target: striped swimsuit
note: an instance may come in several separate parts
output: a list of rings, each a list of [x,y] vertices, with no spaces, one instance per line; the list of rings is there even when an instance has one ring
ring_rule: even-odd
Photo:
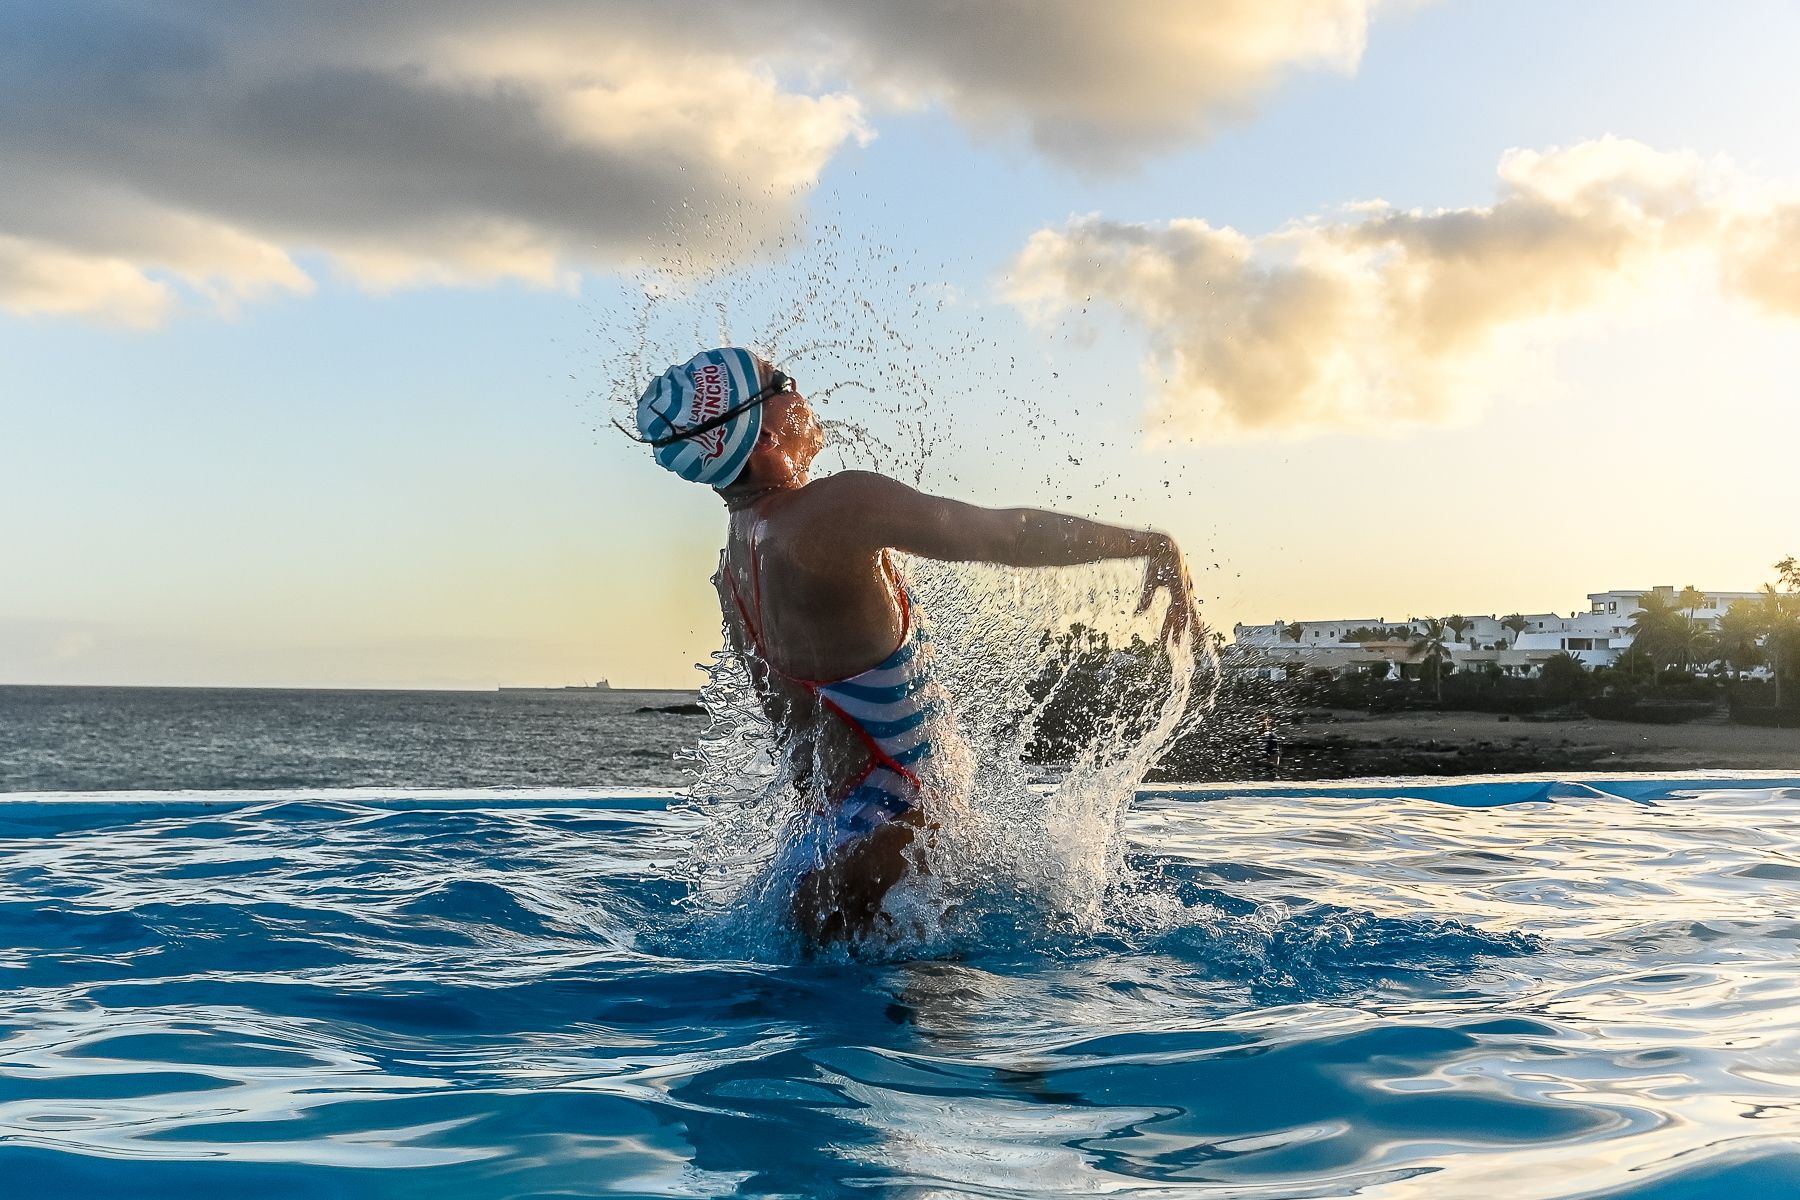
[[[817,698],[823,710],[842,722],[868,752],[865,765],[836,790],[823,824],[815,820],[784,856],[803,869],[892,819],[919,808],[922,787],[917,770],[933,754],[932,724],[943,708],[929,671],[929,638],[913,620],[910,596],[895,578],[903,618],[899,646],[876,666],[839,681],[808,680],[787,674],[772,662],[758,628],[728,568],[723,572],[759,660],[771,671]],[[754,532],[750,545],[753,592],[758,618],[762,610],[759,567]]]

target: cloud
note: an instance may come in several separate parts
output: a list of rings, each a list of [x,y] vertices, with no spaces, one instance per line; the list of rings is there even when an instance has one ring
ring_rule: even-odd
[[[860,103],[845,94],[791,95],[763,70],[710,39],[675,48],[679,28],[663,31],[669,46],[627,29],[609,40],[606,20],[549,4],[501,38],[468,6],[388,5],[223,5],[172,2],[153,5],[80,3],[0,7],[0,155],[9,172],[0,200],[0,304],[15,311],[95,313],[145,325],[167,312],[179,288],[218,304],[313,286],[295,259],[316,254],[364,284],[481,283],[508,277],[554,286],[577,266],[643,261],[676,242],[697,259],[733,253],[792,224],[798,197],[841,144],[865,133]]]
[[[947,0],[908,0],[884,4],[850,4],[820,0],[790,6],[804,13],[804,25],[831,32],[833,42],[824,52],[864,88],[895,102],[940,103],[975,128],[1004,131],[1021,125],[1039,151],[1064,162],[1091,168],[1117,168],[1154,152],[1211,135],[1221,124],[1246,118],[1256,102],[1291,71],[1310,67],[1352,72],[1362,57],[1375,0],[1209,0],[1113,0],[1102,7],[1087,0],[992,0],[976,5]]]
[[[318,261],[371,288],[516,280],[565,286],[579,270],[679,259],[703,265],[741,259],[797,225],[804,196],[842,146],[869,137],[871,104],[937,104],[981,130],[1021,131],[1050,156],[1085,166],[1119,165],[1237,119],[1290,69],[1354,68],[1375,1],[1116,0],[1101,12],[1085,0],[907,0],[847,5],[831,0],[673,0],[653,6],[616,0],[524,0],[503,6],[466,0],[316,0],[303,6],[272,0],[65,0],[56,4],[0,5],[0,155],[9,175],[0,195],[0,307],[18,313],[87,314],[145,326],[194,301],[224,309],[266,295],[309,291]]]
[[[1441,420],[1464,411],[1511,329],[1588,311],[1700,266],[1724,289],[1773,313],[1800,317],[1800,204],[1724,164],[1610,137],[1544,152],[1512,150],[1499,163],[1499,197],[1490,206],[1426,211],[1373,202],[1252,237],[1193,218],[1149,226],[1088,217],[1035,233],[1010,268],[1010,299],[1042,320],[1102,299],[1127,314],[1149,337],[1145,376],[1152,381],[1152,421],[1168,432],[1202,438],[1369,428]]]
[[[0,235],[0,308],[16,313],[81,314],[95,315],[130,326],[147,327],[160,322],[173,301],[168,286],[148,278],[136,265],[122,258],[66,251],[53,245]]]

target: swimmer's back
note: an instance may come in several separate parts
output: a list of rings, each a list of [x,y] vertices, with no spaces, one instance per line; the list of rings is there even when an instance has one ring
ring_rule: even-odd
[[[744,631],[747,641],[760,644],[776,669],[789,676],[816,681],[841,680],[864,671],[892,655],[904,631],[898,581],[887,566],[885,550],[867,537],[856,510],[868,500],[863,472],[850,472],[814,481],[731,514],[729,533],[721,564],[721,600],[729,622],[744,624],[736,600],[741,598],[754,629]]]

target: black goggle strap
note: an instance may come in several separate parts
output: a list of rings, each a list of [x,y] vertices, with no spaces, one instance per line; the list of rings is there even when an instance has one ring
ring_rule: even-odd
[[[743,402],[718,415],[672,435],[655,439],[645,438],[633,433],[614,418],[611,423],[633,441],[659,449],[703,434],[726,424],[738,415],[791,387],[793,380],[778,370],[771,373],[771,383]],[[671,416],[652,407],[652,411],[673,425],[674,421]]]

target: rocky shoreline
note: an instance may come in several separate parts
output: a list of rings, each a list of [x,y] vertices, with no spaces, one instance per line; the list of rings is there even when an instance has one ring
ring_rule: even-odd
[[[1359,712],[1320,712],[1280,730],[1281,763],[1265,775],[1298,780],[1407,775],[1453,775],[1575,771],[1800,770],[1800,731],[1731,724],[1723,719],[1678,725],[1648,725],[1583,718],[1560,721],[1529,721],[1479,713],[1415,713],[1372,717]]]

